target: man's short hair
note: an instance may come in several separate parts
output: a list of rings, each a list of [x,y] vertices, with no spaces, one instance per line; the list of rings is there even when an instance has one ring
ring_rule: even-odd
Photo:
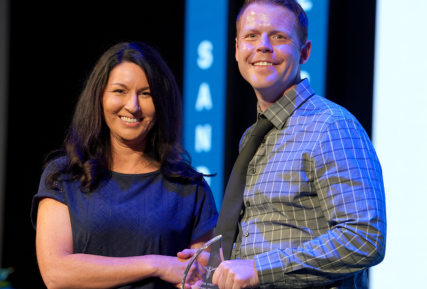
[[[296,17],[298,21],[298,36],[301,46],[305,44],[307,39],[308,33],[308,19],[305,12],[296,0],[245,0],[245,4],[241,8],[236,20],[236,35],[238,35],[240,28],[240,20],[239,22],[241,16],[249,5],[256,3],[257,4],[261,4],[276,5],[281,6],[293,12]]]

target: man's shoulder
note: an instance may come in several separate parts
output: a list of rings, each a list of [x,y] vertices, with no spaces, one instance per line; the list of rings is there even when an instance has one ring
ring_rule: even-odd
[[[315,94],[309,99],[298,109],[294,113],[293,117],[300,121],[301,121],[301,116],[304,116],[310,118],[314,121],[321,121],[327,123],[333,123],[337,121],[348,121],[357,122],[357,119],[345,108],[340,105],[333,102],[321,96]]]

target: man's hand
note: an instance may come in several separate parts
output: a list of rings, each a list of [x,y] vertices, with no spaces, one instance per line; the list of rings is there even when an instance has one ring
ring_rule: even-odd
[[[221,289],[234,289],[255,287],[259,286],[259,281],[254,260],[232,260],[228,261],[223,261],[220,265],[216,270],[213,276],[212,280],[213,284],[218,286]]]
[[[232,260],[228,261],[223,261],[216,270],[212,278],[213,284],[218,286],[221,289],[234,289],[255,287],[259,286],[259,281],[254,260]],[[196,249],[186,249],[177,254],[178,258],[183,259],[187,259],[192,257],[197,251]],[[207,266],[210,254],[206,252],[202,252],[197,258],[197,262],[206,267]]]

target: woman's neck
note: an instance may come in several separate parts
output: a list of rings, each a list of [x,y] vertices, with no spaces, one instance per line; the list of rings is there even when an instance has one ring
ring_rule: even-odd
[[[158,162],[155,161],[147,156],[145,152],[146,143],[141,144],[132,146],[122,143],[115,141],[117,140],[111,139],[112,151],[112,164],[110,169],[115,172],[127,174],[137,174],[151,172],[157,170],[159,166]]]

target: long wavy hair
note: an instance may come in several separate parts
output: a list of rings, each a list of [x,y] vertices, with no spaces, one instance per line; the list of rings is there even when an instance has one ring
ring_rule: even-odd
[[[145,72],[150,88],[154,105],[156,110],[156,122],[147,136],[147,144],[145,152],[148,157],[159,162],[161,171],[165,177],[174,178],[190,181],[199,181],[203,178],[203,174],[196,172],[191,166],[191,159],[189,155],[181,145],[182,113],[181,95],[172,72],[156,50],[146,44],[138,42],[116,44],[104,53],[97,62],[91,73],[81,94],[75,109],[74,115],[62,148],[61,152],[68,157],[68,161],[47,177],[46,182],[49,187],[55,187],[54,180],[65,180],[60,176],[66,174],[73,180],[79,180],[83,189],[95,190],[101,182],[111,176],[109,169],[112,163],[112,153],[110,131],[105,121],[102,104],[103,94],[111,71],[119,64],[123,62],[135,63]]]

